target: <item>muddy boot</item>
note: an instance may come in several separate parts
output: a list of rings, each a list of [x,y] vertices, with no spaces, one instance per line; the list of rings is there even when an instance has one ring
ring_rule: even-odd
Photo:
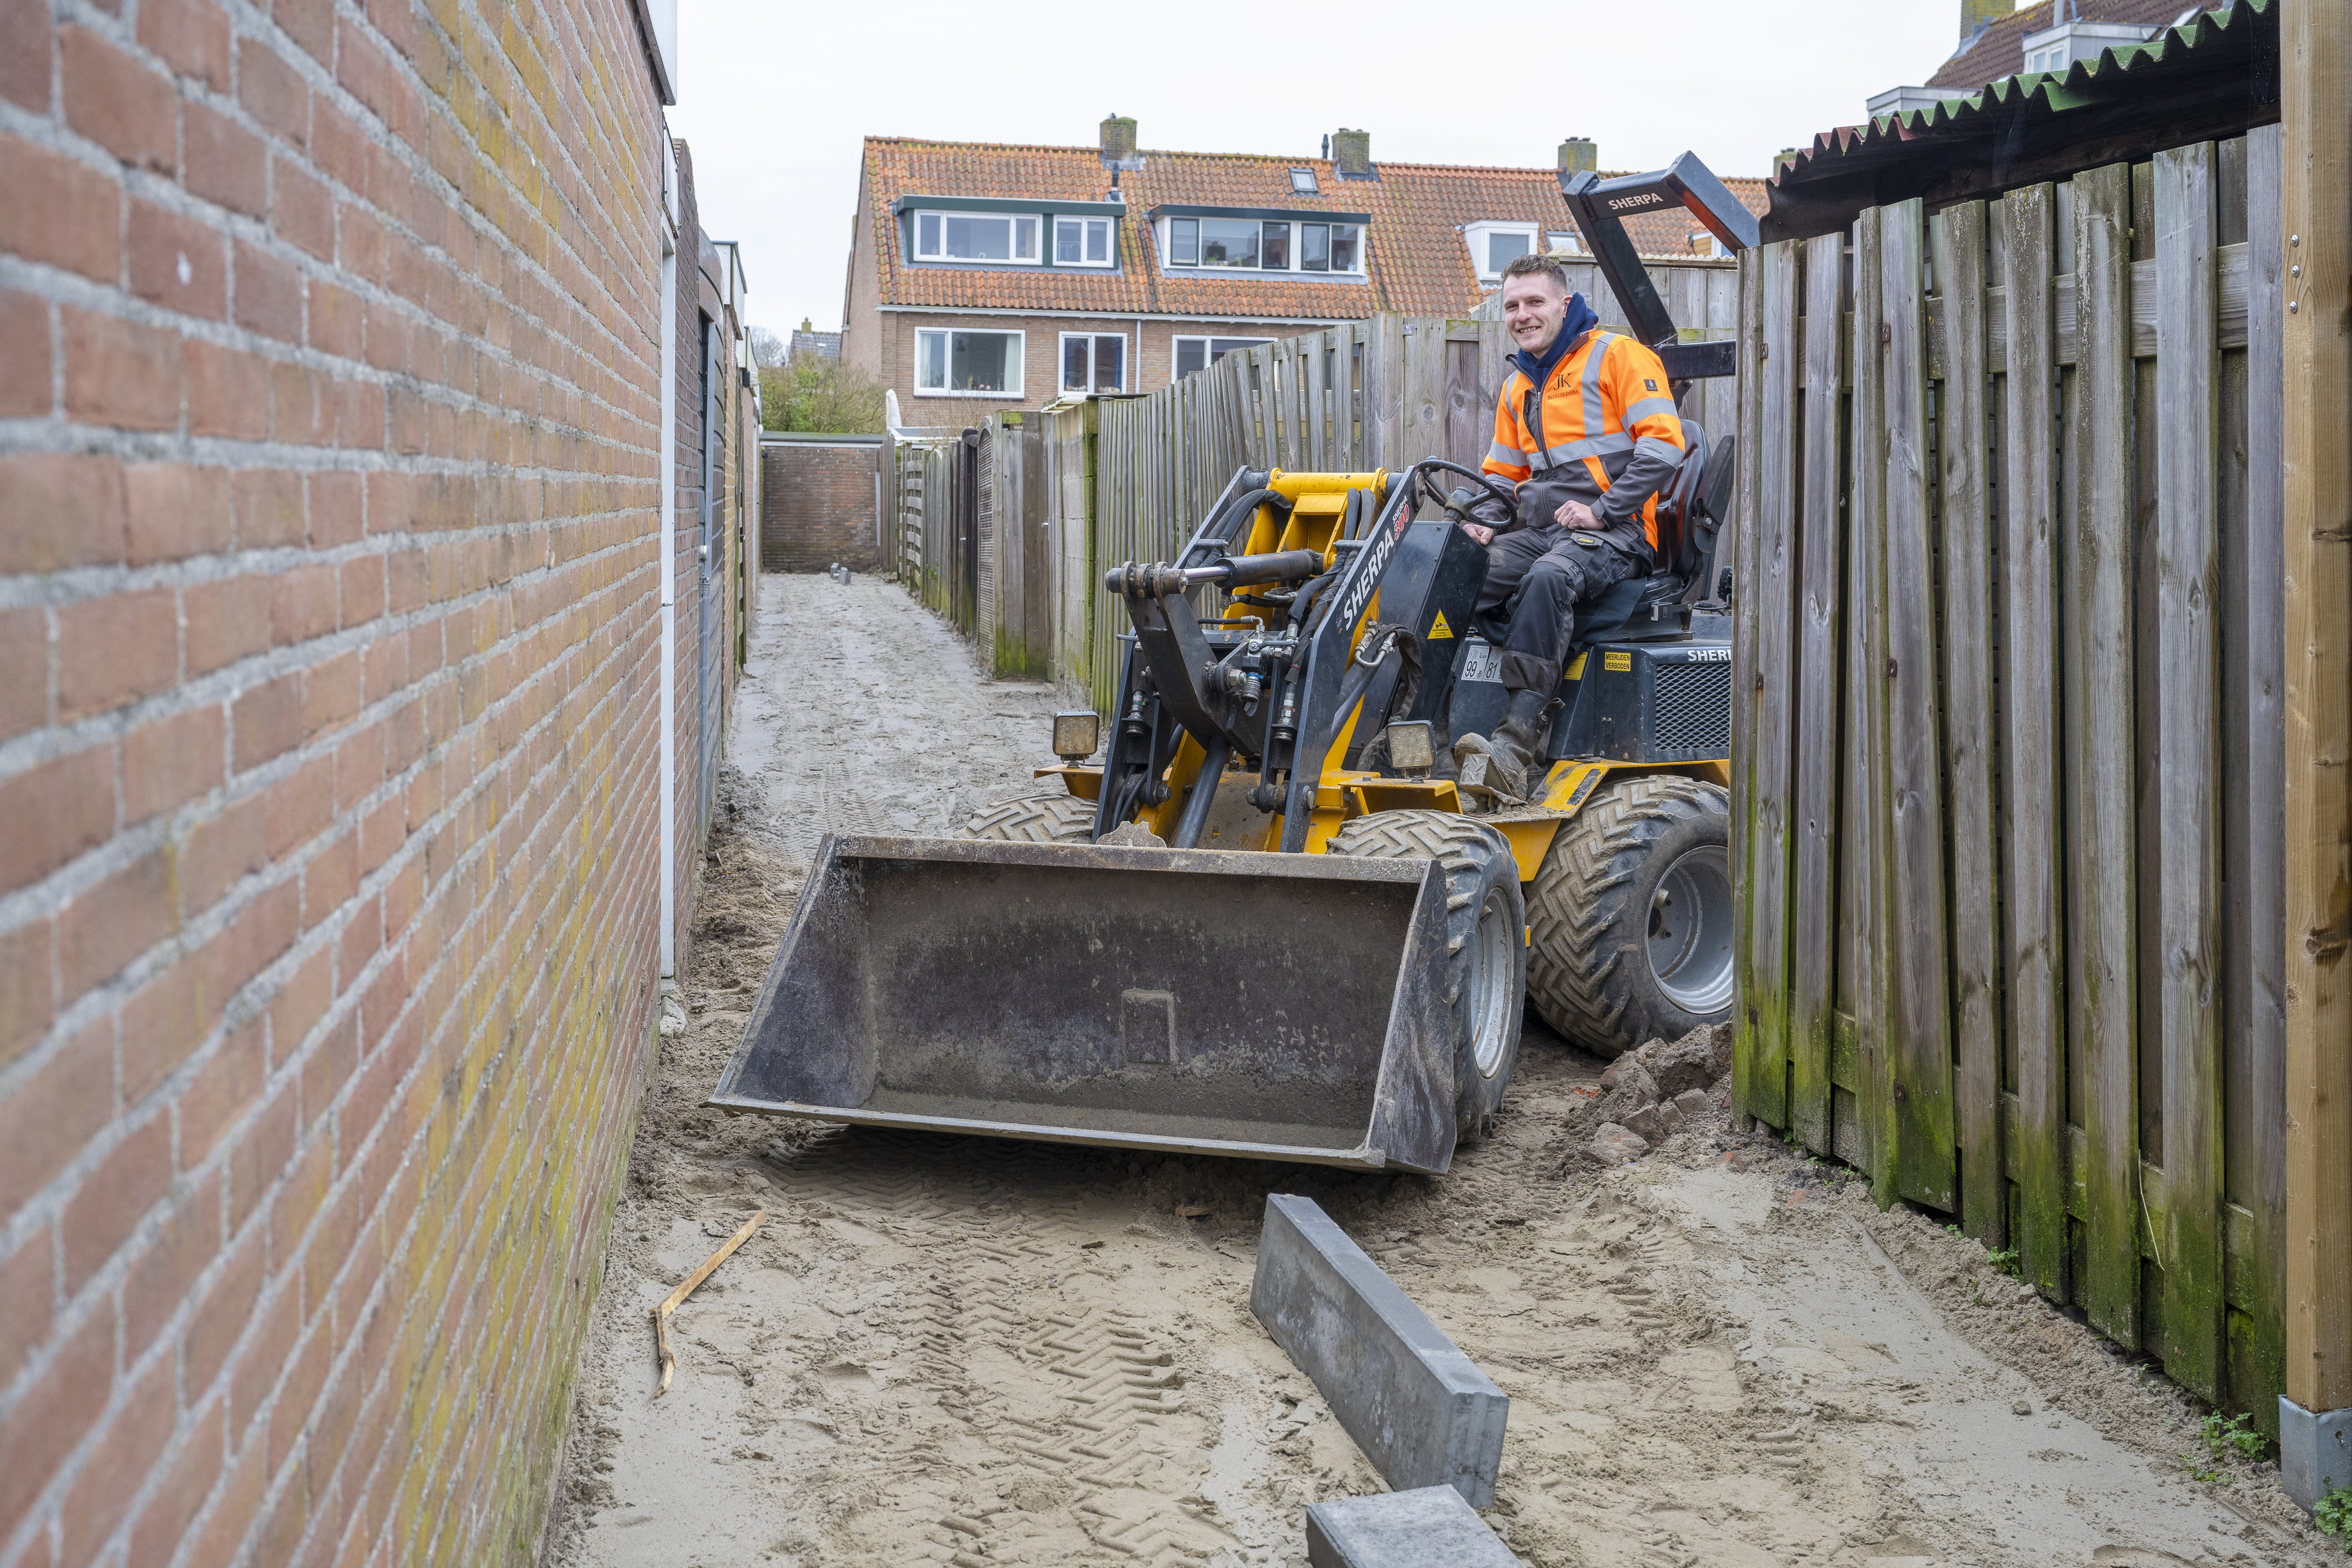
[[[1538,728],[1549,700],[1546,694],[1532,689],[1513,690],[1506,716],[1490,737],[1467,735],[1455,742],[1453,751],[1464,788],[1484,789],[1511,803],[1528,800],[1528,791],[1539,784],[1546,771],[1539,758]]]

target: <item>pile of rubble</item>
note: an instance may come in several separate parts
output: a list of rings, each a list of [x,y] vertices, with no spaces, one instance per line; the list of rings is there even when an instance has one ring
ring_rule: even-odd
[[[1727,1126],[1734,1026],[1727,1023],[1698,1028],[1672,1042],[1657,1038],[1618,1058],[1601,1078],[1599,1097],[1573,1116],[1580,1140],[1578,1152],[1586,1160],[1613,1166],[1638,1159],[1679,1131],[1724,1131]]]

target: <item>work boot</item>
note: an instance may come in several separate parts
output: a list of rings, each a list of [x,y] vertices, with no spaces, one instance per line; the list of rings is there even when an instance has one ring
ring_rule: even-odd
[[[1483,775],[1478,782],[1512,800],[1525,802],[1544,775],[1538,734],[1541,718],[1549,704],[1547,693],[1525,688],[1511,692],[1506,716],[1490,737],[1464,736],[1454,743],[1454,755],[1466,783],[1475,774]],[[1484,758],[1483,769],[1470,766],[1473,758]]]

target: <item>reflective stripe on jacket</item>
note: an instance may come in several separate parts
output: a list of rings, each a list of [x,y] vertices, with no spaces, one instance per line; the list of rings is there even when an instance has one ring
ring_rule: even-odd
[[[1592,506],[1603,531],[1630,535],[1637,515],[1642,540],[1653,555],[1656,546],[1655,499],[1682,460],[1685,449],[1681,426],[1658,354],[1632,339],[1596,329],[1552,366],[1539,391],[1528,373],[1540,363],[1523,353],[1512,356],[1516,367],[1498,394],[1493,441],[1483,469],[1517,483],[1545,470],[1568,469],[1547,477],[1568,479],[1569,493]]]

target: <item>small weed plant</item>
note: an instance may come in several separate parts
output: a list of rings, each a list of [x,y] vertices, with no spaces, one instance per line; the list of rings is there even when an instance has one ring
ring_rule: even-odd
[[[2339,1487],[2331,1481],[2326,1484],[2315,1510],[2315,1522],[2321,1532],[2337,1541],[2348,1553],[2352,1553],[2352,1489]]]
[[[2266,1441],[2260,1433],[2247,1426],[2248,1416],[2241,1415],[2225,1419],[2218,1411],[2206,1415],[2201,1422],[2201,1434],[2210,1452],[2219,1459],[2233,1456],[2248,1462],[2257,1461],[2263,1455]]]
[[[1991,1250],[1988,1254],[1988,1262],[1998,1271],[2013,1279],[2022,1279],[2018,1250],[2012,1249]]]

